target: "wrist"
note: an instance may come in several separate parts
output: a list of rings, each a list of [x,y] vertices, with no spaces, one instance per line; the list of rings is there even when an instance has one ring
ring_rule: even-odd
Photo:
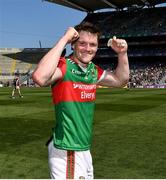
[[[69,41],[67,36],[65,35],[63,36],[62,36],[60,40],[64,43],[66,44],[70,43],[67,41]]]
[[[123,52],[116,53],[118,54],[118,57],[125,56],[127,56],[127,51]]]

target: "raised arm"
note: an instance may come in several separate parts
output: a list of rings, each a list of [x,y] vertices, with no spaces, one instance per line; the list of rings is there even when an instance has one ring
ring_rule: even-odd
[[[78,38],[78,33],[73,27],[69,27],[67,31],[65,33],[60,39],[54,47],[43,57],[37,66],[32,76],[33,80],[39,85],[41,86],[45,86],[49,85],[53,82],[60,78],[61,78],[62,74],[59,68],[57,68],[61,54],[67,43],[70,43]]]
[[[105,76],[104,78],[99,84],[103,86],[116,87],[122,87],[126,85],[129,79],[129,66],[127,52],[128,47],[127,42],[123,39],[116,39],[115,35],[112,40],[111,38],[108,42],[108,46],[109,46],[117,53],[118,57],[118,64],[114,72],[111,72],[107,71]]]

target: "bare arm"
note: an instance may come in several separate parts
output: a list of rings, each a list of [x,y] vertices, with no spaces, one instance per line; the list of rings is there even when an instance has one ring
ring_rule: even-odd
[[[116,37],[113,37],[113,39],[110,39],[112,40],[108,42],[108,46],[112,46],[111,47],[118,55],[118,64],[114,72],[113,73],[108,71],[107,71],[105,76],[104,78],[99,84],[104,86],[117,87],[122,87],[127,84],[127,83],[129,79],[129,66],[127,53],[127,49],[128,47],[126,41],[122,39],[116,39]]]
[[[43,57],[37,66],[32,76],[33,80],[39,85],[41,86],[45,86],[49,85],[53,82],[60,78],[61,78],[62,74],[59,68],[57,68],[61,54],[67,43],[69,43],[78,38],[78,32],[73,28],[71,27],[70,26],[66,32],[52,49]]]

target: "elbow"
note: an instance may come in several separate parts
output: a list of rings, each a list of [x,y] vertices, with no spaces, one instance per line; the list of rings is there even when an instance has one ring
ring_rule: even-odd
[[[128,76],[124,77],[124,78],[121,82],[121,86],[119,87],[123,87],[127,85],[129,81],[129,76]]]
[[[32,77],[33,81],[37,84],[42,87],[46,86],[45,82],[43,80],[37,72],[33,72]]]
[[[115,86],[115,87],[120,88],[126,86],[129,81],[129,76],[127,75],[125,76],[122,77],[124,78],[120,77],[122,78],[117,78],[117,81],[115,82],[117,82]]]
[[[127,80],[123,82],[121,87],[123,87],[127,85],[129,81]]]

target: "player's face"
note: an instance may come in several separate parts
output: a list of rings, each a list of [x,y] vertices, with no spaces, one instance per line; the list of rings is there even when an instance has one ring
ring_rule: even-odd
[[[93,59],[96,54],[98,46],[98,39],[97,34],[93,34],[89,32],[83,31],[82,30],[79,34],[79,39],[75,42],[73,46],[74,54],[74,58],[77,63],[80,63],[80,65],[85,66]]]

